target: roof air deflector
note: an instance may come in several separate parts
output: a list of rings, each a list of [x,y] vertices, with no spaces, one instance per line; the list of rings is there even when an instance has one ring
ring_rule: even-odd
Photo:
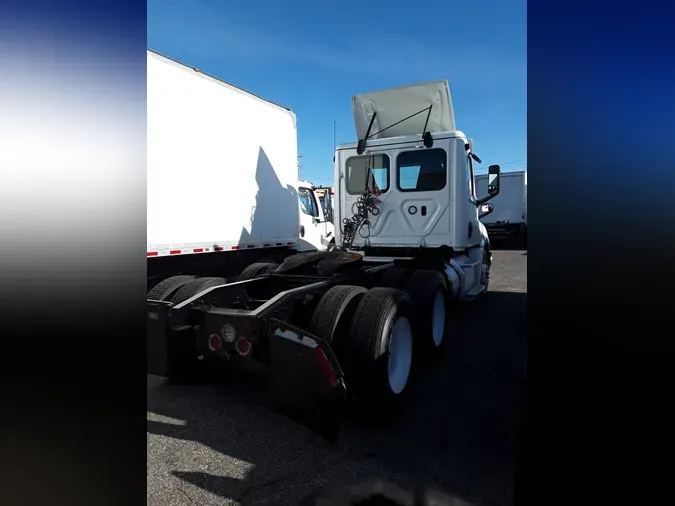
[[[446,132],[455,130],[455,120],[448,83],[444,80],[439,81],[395,88],[358,95],[352,97],[352,106],[356,131],[358,140],[388,138],[413,135],[424,135],[428,133]]]

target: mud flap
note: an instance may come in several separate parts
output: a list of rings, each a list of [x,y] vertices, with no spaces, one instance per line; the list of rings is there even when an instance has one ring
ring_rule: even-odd
[[[274,319],[271,323],[270,348],[270,362],[271,386],[274,403],[283,414],[300,423],[330,442],[336,442],[345,409],[346,393],[341,371],[328,344],[301,330]]]

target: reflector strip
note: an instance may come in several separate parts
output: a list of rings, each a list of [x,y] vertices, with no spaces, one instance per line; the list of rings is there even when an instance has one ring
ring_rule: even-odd
[[[294,331],[283,331],[277,328],[275,331],[275,335],[282,338],[290,340],[300,345],[312,348],[332,388],[339,386],[339,382],[336,375],[325,354],[313,338],[312,339],[307,336],[302,340]]]
[[[150,245],[151,250],[146,252],[146,257],[157,257],[204,253],[230,251],[235,251],[243,249],[247,250],[264,248],[293,246],[297,244],[297,241],[290,241],[288,242],[262,243],[254,244],[233,244],[217,245],[213,244],[205,245],[187,245],[177,248],[174,244],[172,250],[170,245],[166,249],[162,246]]]
[[[314,347],[314,351],[330,383],[331,387],[336,387],[339,383],[335,374],[325,354],[322,349],[318,346]]]

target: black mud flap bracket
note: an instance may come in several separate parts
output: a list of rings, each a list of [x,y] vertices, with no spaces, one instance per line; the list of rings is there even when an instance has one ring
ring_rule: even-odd
[[[170,330],[169,323],[169,314],[170,304],[165,302],[155,301],[147,301],[146,334],[146,359],[147,373],[159,376],[165,376],[168,371],[168,334]]]
[[[347,393],[342,372],[333,352],[327,342],[285,322],[275,319],[266,319],[266,325],[269,333],[271,388],[274,401],[278,409],[330,441],[336,440],[344,412]]]
[[[159,301],[147,301],[146,312],[146,360],[147,374],[165,377],[169,374],[169,353],[195,353],[194,341],[190,339],[194,336],[195,328],[187,325],[173,325],[171,318],[171,303]]]

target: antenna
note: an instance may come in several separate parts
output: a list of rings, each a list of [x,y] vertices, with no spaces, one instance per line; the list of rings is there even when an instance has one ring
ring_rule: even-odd
[[[334,119],[333,124],[333,152],[335,152],[336,148],[336,122]]]

